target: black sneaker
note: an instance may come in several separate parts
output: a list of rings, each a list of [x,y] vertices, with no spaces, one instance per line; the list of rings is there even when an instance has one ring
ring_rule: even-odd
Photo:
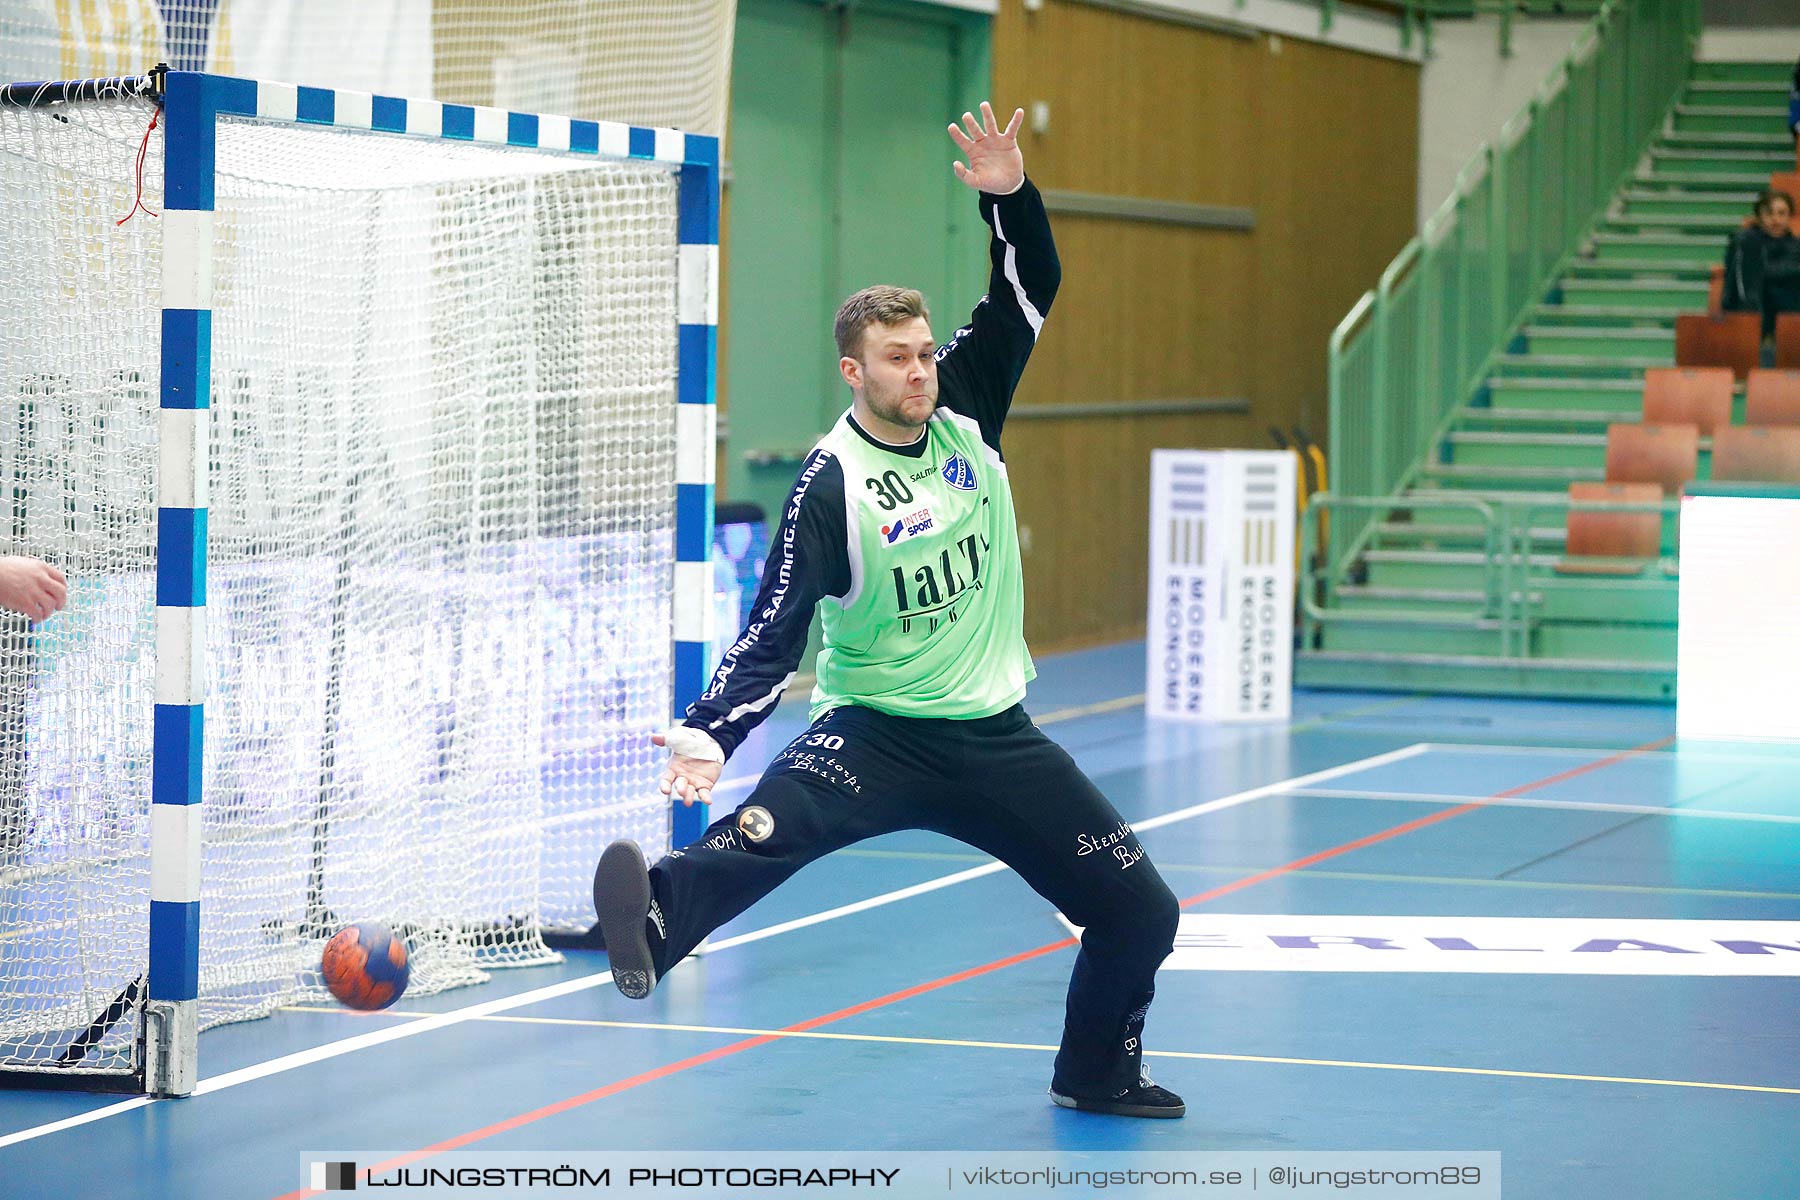
[[[1157,1085],[1147,1077],[1141,1075],[1138,1085],[1109,1098],[1097,1099],[1065,1094],[1052,1085],[1050,1095],[1055,1105],[1083,1111],[1136,1117],[1172,1119],[1185,1116],[1185,1105],[1180,1097],[1167,1089]]]
[[[656,986],[657,976],[649,935],[649,917],[654,905],[646,861],[636,842],[623,840],[612,843],[601,855],[594,878],[594,902],[615,982],[621,994],[632,999],[646,998]]]

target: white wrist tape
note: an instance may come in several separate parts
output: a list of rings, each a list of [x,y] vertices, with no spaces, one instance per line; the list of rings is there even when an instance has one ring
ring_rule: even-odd
[[[725,763],[725,755],[718,743],[706,732],[682,724],[670,728],[665,734],[667,748],[674,754],[700,760],[721,763]]]

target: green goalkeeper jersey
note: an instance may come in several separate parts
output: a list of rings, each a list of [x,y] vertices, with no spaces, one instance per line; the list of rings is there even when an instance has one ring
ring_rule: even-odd
[[[835,458],[843,475],[849,586],[843,595],[822,601],[823,648],[817,660],[812,716],[849,702],[906,717],[971,718],[992,715],[1019,702],[1035,672],[1024,641],[1022,572],[1012,498],[1004,462],[982,439],[978,422],[942,405],[931,417],[916,456],[873,442],[845,414],[818,447]]]
[[[820,609],[825,645],[818,658],[812,716],[849,703],[907,717],[976,718],[1002,711],[1021,700],[1034,669],[1023,638],[1023,581],[1013,502],[1000,436],[1011,398],[1060,280],[1060,270],[1042,201],[1030,181],[1008,196],[981,195],[980,209],[990,229],[991,285],[966,324],[936,352],[940,402],[917,443],[893,447],[869,437],[846,412],[808,456],[784,507],[748,624],[718,665],[707,693],[690,708],[686,724],[709,732],[728,755],[773,708],[797,671],[813,610]]]

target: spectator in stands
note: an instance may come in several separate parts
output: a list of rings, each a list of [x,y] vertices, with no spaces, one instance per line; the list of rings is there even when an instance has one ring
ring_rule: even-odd
[[[1753,222],[1730,236],[1726,251],[1722,308],[1727,311],[1760,311],[1763,315],[1763,337],[1772,340],[1777,312],[1800,312],[1800,241],[1790,229],[1794,203],[1788,192],[1766,189],[1756,199]]]

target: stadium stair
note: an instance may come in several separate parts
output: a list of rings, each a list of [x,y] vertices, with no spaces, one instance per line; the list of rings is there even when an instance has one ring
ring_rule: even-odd
[[[1543,301],[1528,313],[1481,388],[1469,398],[1430,460],[1374,524],[1365,549],[1344,578],[1328,582],[1317,598],[1332,618],[1316,624],[1296,663],[1296,681],[1313,685],[1663,700],[1674,696],[1677,586],[1673,516],[1664,518],[1663,560],[1632,577],[1560,574],[1569,483],[1604,479],[1607,424],[1640,420],[1643,370],[1673,364],[1675,315],[1706,310],[1709,272],[1772,172],[1794,169],[1795,149],[1783,131],[1791,64],[1697,63],[1663,130]],[[1550,508],[1525,523],[1532,531],[1519,552],[1490,563],[1484,520],[1466,501],[1540,501]],[[1487,599],[1495,586],[1495,571],[1531,614],[1523,654],[1520,628],[1495,617]],[[1708,476],[1708,439],[1702,439],[1699,478]],[[1743,421],[1741,385],[1732,419]]]

